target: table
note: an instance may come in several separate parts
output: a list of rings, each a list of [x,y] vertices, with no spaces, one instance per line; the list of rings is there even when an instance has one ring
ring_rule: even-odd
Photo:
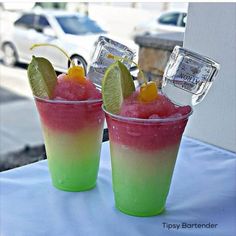
[[[1,173],[1,188],[0,235],[5,236],[55,236],[71,236],[75,235],[84,236],[107,236],[129,236],[133,235],[137,236],[170,235],[195,235],[199,236],[203,235],[226,236],[236,235],[236,206],[235,202],[236,196],[236,154],[189,138],[183,137],[170,191],[167,201],[165,213],[159,216],[142,218],[126,215],[115,209],[114,205],[111,181],[111,170],[109,156],[109,142],[103,143],[102,147],[100,169],[96,187],[92,191],[73,193],[56,190],[51,184],[46,160]],[[212,228],[204,228],[202,224],[207,227],[211,224]],[[186,222],[189,228],[184,228]]]

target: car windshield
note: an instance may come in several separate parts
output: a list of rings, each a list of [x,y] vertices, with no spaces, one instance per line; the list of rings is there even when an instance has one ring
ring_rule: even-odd
[[[67,34],[79,35],[90,34],[104,33],[105,32],[96,22],[85,16],[84,17],[73,15],[71,16],[57,16],[56,19],[64,32]]]

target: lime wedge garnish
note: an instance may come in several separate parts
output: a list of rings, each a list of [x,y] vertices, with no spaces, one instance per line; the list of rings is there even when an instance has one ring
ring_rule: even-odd
[[[46,58],[33,56],[33,57],[28,67],[27,71],[30,84],[32,91],[35,96],[46,98],[47,96],[50,100],[52,98],[54,89],[56,85],[57,80],[57,76],[54,69],[52,65]]]
[[[123,100],[132,94],[135,89],[134,83],[131,75],[129,71],[124,64],[119,61],[116,61],[116,62],[110,65],[107,69],[103,78],[102,83],[102,89],[103,103],[107,111],[112,112],[110,113],[118,114],[120,110]]]

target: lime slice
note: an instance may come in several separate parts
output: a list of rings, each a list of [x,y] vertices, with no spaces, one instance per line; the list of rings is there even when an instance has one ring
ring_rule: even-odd
[[[46,98],[47,96],[50,100],[52,98],[54,89],[56,85],[57,80],[57,76],[53,67],[51,63],[46,59],[42,57],[36,57],[34,55],[28,67],[27,71],[30,84],[32,91],[35,96]]]
[[[118,114],[120,110],[123,100],[132,94],[135,90],[134,82],[130,73],[126,66],[119,61],[116,61],[116,62],[110,65],[107,69],[103,78],[102,83],[102,89],[103,103],[107,111],[112,112],[110,113]]]

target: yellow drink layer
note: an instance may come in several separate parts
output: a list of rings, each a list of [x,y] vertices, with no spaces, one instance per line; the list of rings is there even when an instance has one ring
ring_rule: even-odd
[[[101,126],[97,128],[85,128],[81,130],[77,131],[73,133],[59,132],[46,127],[43,128],[48,162],[52,178],[53,184],[56,187],[63,190],[74,191],[80,191],[89,189],[95,186],[98,172],[100,156],[101,145],[102,135],[102,131],[103,127]]]
[[[179,146],[178,144],[158,151],[159,150],[148,152],[142,151],[123,145],[111,142],[112,173],[113,187],[115,198],[116,207],[125,213],[133,215],[144,216],[156,215],[162,212],[165,207],[166,198],[168,194],[175,163]]]

